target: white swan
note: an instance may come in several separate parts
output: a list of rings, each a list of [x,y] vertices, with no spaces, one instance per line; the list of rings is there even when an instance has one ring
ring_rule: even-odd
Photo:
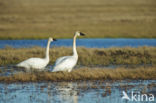
[[[71,56],[66,56],[58,58],[56,61],[52,72],[62,71],[66,71],[71,72],[72,69],[76,64],[78,60],[78,56],[76,48],[76,37],[78,36],[82,36],[86,35],[82,33],[78,31],[76,32],[75,33],[73,40],[73,55]]]
[[[50,38],[49,39],[47,45],[45,58],[30,58],[24,61],[19,63],[20,64],[15,65],[18,67],[22,67],[28,69],[26,70],[35,69],[39,69],[37,70],[41,69],[40,70],[45,68],[49,62],[49,50],[50,44],[52,41],[56,41],[56,39]]]

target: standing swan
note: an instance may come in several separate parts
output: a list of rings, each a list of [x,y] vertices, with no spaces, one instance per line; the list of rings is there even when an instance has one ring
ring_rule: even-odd
[[[47,65],[49,62],[49,51],[50,43],[54,41],[56,41],[56,39],[50,38],[49,39],[47,45],[45,58],[30,58],[18,64],[17,63],[17,67],[22,67],[27,69],[28,70],[33,69],[31,68],[36,69],[44,69]]]
[[[78,56],[76,48],[76,37],[78,36],[82,36],[86,35],[82,33],[78,31],[76,32],[75,33],[73,40],[73,55],[71,56],[66,56],[58,58],[56,61],[52,72],[62,71],[66,71],[71,72],[72,69],[76,64],[78,60]]]

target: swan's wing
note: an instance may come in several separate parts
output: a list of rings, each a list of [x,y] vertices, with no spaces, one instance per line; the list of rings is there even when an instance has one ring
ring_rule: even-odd
[[[17,66],[20,67],[33,68],[42,66],[43,64],[44,66],[44,62],[45,63],[43,59],[39,58],[30,58],[26,60],[25,59],[22,63],[21,61],[18,65],[17,63]]]
[[[26,65],[31,64],[35,64],[33,63],[37,60],[38,62],[38,58],[30,58],[28,59],[23,61],[16,65],[28,64]]]
[[[53,69],[53,73],[55,71],[63,71],[70,68],[74,68],[72,67],[75,66],[75,65],[77,61],[78,60],[74,60],[76,59],[71,56],[65,56],[67,57],[63,57],[57,64],[56,66],[56,63]]]
[[[23,61],[17,64],[16,66],[22,67],[26,65],[28,65],[28,64],[31,60],[31,58],[28,59]]]
[[[61,57],[56,60],[55,65],[55,66],[59,64],[63,61],[67,59],[68,58],[70,57],[68,56],[63,56],[65,57]]]

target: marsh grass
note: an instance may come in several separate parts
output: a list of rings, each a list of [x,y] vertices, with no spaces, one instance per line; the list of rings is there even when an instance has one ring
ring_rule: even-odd
[[[156,48],[154,47],[145,47],[133,48],[129,47],[121,48],[89,48],[79,47],[77,48],[79,56],[78,65],[87,66],[98,66],[117,65],[123,65],[121,64],[128,65],[147,65],[145,64],[155,65],[156,63]],[[14,65],[22,61],[31,57],[44,57],[45,53],[45,48],[38,47],[28,48],[14,48],[8,47],[4,49],[0,49],[0,66],[9,65]],[[72,55],[72,48],[68,47],[52,47],[54,48],[50,48],[50,61],[49,65],[53,65],[55,63],[56,59],[62,56]]]
[[[155,0],[80,0],[70,0],[67,2],[64,0],[23,0],[0,0],[0,39],[40,39],[47,38],[51,36],[58,38],[72,38],[74,32],[78,30],[83,32],[87,34],[86,37],[89,38],[99,38],[110,37],[116,38],[121,37],[130,38],[128,37],[135,38],[156,38],[156,8],[155,10],[156,5]]]
[[[0,78],[0,82],[34,82],[49,81],[53,82],[70,81],[80,81],[97,80],[127,80],[125,79],[132,80],[155,80],[156,78],[156,68],[154,67],[150,67],[152,68],[146,68],[128,69],[123,68],[111,69],[105,69],[93,68],[95,69],[83,68],[74,70],[71,72],[70,73],[66,72],[45,72],[27,73],[21,73],[15,74],[11,76],[7,77],[5,76],[1,76]]]

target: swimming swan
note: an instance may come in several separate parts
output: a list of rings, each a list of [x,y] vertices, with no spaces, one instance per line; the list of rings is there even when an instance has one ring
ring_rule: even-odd
[[[78,36],[82,36],[86,35],[82,33],[78,31],[76,32],[75,33],[73,40],[73,55],[71,56],[66,56],[58,58],[56,61],[52,72],[62,71],[66,71],[71,72],[72,69],[76,64],[78,60],[78,56],[76,48],[76,37]]]
[[[56,41],[56,39],[50,38],[49,39],[47,45],[45,58],[30,58],[24,61],[19,63],[20,64],[15,65],[18,67],[22,67],[27,69],[28,70],[32,69],[36,69],[40,70],[45,68],[49,62],[49,51],[50,43],[54,41]]]

